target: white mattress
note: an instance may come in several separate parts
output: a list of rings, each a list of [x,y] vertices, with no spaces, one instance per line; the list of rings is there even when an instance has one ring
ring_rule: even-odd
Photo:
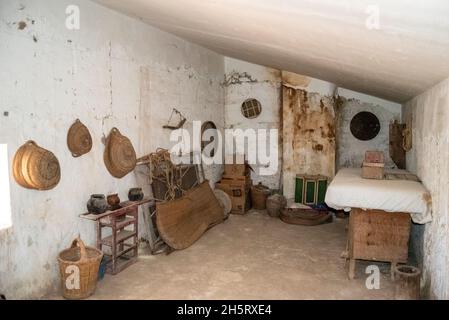
[[[328,187],[325,199],[326,204],[332,208],[348,211],[352,208],[371,209],[377,209],[389,212],[403,212],[410,213],[413,222],[423,224],[431,221],[431,201],[430,194],[420,182],[408,180],[384,180],[362,179],[360,168],[344,168],[339,171]],[[386,170],[386,172],[399,173],[407,173],[406,170]]]

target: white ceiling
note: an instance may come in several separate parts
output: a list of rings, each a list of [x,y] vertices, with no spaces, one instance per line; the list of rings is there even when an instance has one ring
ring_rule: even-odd
[[[449,1],[443,0],[269,0],[94,0],[109,7],[140,18],[147,23],[228,56],[279,69],[295,72],[335,83],[339,86],[398,102],[406,101],[449,76]],[[367,29],[366,22],[373,4],[379,7],[379,29]]]

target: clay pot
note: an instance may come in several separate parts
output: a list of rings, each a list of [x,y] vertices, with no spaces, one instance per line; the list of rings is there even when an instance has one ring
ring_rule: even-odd
[[[87,203],[87,208],[89,213],[98,214],[100,214],[106,212],[108,208],[108,204],[105,198],[105,195],[101,194],[92,194],[90,198]]]
[[[119,205],[120,203],[120,199],[118,195],[119,194],[112,194],[107,196],[107,202],[111,208],[113,210],[114,210],[120,207]]]
[[[131,201],[140,201],[143,199],[144,195],[142,188],[131,188],[128,193],[128,199]]]
[[[272,217],[279,217],[281,213],[281,210],[286,206],[287,202],[285,197],[279,194],[275,194],[270,196],[269,196],[266,201],[266,206],[268,215]]]

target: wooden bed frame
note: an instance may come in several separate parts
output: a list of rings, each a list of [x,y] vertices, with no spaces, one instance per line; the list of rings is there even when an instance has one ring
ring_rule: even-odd
[[[364,210],[357,208],[353,208],[350,213],[349,222],[347,248],[345,255],[349,263],[349,268],[348,275],[351,280],[355,275],[355,266],[356,260],[363,260],[389,262],[391,263],[391,275],[394,276],[394,267],[399,263],[407,263],[408,257],[408,248],[411,223],[410,214],[397,212],[392,213],[379,210]]]

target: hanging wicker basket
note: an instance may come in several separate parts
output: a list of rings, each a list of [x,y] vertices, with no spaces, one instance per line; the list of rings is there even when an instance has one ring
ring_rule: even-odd
[[[67,143],[68,147],[71,152],[73,157],[78,157],[89,152],[92,147],[92,138],[88,129],[78,118],[72,125],[69,130],[67,136]]]
[[[134,169],[136,165],[136,154],[132,144],[130,140],[126,137],[122,135],[117,128],[113,128],[110,133],[106,141],[106,147],[104,153],[104,160],[106,167],[113,177],[120,178],[123,177]]]
[[[81,239],[79,237],[72,241],[71,247],[65,250],[61,251],[58,257],[61,281],[62,291],[63,296],[68,299],[83,299],[88,297],[95,292],[98,276],[98,271],[103,254],[100,250],[90,247],[86,247]]]
[[[35,142],[30,140],[28,141],[18,149],[14,157],[13,164],[13,175],[18,184],[26,188],[41,190],[48,190],[53,188],[60,182],[60,167],[57,157],[51,152],[38,146]]]

